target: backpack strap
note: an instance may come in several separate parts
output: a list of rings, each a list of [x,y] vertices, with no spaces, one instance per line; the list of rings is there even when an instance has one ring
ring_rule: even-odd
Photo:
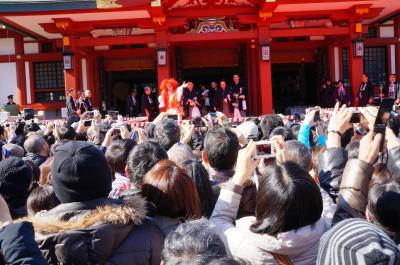
[[[292,261],[290,260],[289,256],[285,255],[272,252],[269,252],[269,253],[276,261],[279,265],[293,265]]]

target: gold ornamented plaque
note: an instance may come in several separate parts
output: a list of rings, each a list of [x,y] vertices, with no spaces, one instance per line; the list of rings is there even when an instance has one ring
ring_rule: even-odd
[[[118,5],[118,0],[96,0],[96,4],[98,9],[116,8],[119,8],[123,6],[119,4]]]

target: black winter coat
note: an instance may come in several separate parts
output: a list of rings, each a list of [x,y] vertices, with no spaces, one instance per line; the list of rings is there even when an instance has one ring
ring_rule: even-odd
[[[37,244],[34,240],[35,236],[32,224],[28,222],[21,222],[19,223],[9,224],[0,230],[0,242],[1,250],[3,258],[0,263],[1,264],[8,264],[21,265],[25,264],[36,265],[47,265],[47,263],[39,249]]]
[[[42,252],[49,264],[82,264],[159,265],[161,261],[161,253],[164,241],[164,237],[159,228],[146,218],[146,202],[141,196],[132,196],[126,204],[119,200],[99,199],[91,201],[62,204],[41,216],[32,218],[36,234],[36,239]]]

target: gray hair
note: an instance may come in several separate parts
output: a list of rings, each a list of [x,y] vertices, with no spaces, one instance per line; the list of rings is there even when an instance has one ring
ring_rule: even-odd
[[[185,161],[190,160],[196,160],[196,158],[193,153],[191,149],[188,145],[179,142],[177,143],[176,143],[167,151],[169,159],[177,164],[179,164]]]
[[[159,123],[155,126],[154,135],[154,139],[167,150],[168,150],[176,143],[180,141],[180,137],[181,135],[179,126],[175,120],[169,119],[164,119]]]
[[[310,151],[306,146],[306,145],[301,142],[297,140],[291,140],[286,142],[286,153],[287,157],[285,157],[286,161],[291,161],[296,163],[302,168],[307,171],[311,170],[312,160],[312,155]]]
[[[211,260],[222,258],[228,256],[223,242],[211,225],[206,219],[201,219],[182,224],[174,231],[167,236],[164,243],[164,248],[162,252],[162,259],[165,265],[207,265]]]
[[[27,153],[40,154],[43,149],[44,151],[44,149],[47,144],[44,138],[41,136],[37,134],[32,134],[25,140],[24,144],[24,148]]]

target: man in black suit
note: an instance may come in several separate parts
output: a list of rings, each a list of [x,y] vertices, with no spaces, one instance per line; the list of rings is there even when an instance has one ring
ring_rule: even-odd
[[[144,93],[141,97],[141,113],[148,117],[148,121],[153,121],[156,116],[156,107],[153,99],[151,95],[151,88],[147,86],[144,89]]]
[[[209,93],[208,93],[210,101],[210,106],[209,111],[213,112],[214,110],[214,98],[216,94],[218,89],[218,85],[217,82],[212,81],[210,86]]]
[[[130,94],[128,95],[127,100],[127,113],[129,116],[130,117],[137,117],[139,113],[139,109],[138,102],[136,98],[137,94],[137,90],[135,88],[133,89],[132,89]]]
[[[399,99],[400,86],[399,85],[396,81],[396,76],[395,74],[391,74],[389,78],[389,84],[385,87],[383,91],[384,97],[388,98]]]
[[[238,74],[234,74],[233,79],[234,83],[232,85],[230,89],[232,96],[232,104],[236,104],[235,105],[239,110],[242,118],[246,116],[247,109],[246,98],[247,90],[245,86],[241,83],[240,82],[240,78]]]
[[[368,104],[370,100],[373,95],[373,87],[371,83],[368,79],[369,79],[368,75],[364,73],[362,76],[362,82],[360,85],[359,90],[357,96],[359,106],[364,107]]]
[[[87,111],[92,111],[93,109],[91,99],[90,101],[91,95],[91,91],[87,89],[84,92],[85,96],[84,103],[85,103],[85,107]]]
[[[68,91],[69,94],[66,102],[67,114],[70,119],[75,113],[76,115],[76,104],[73,95],[74,90],[73,88],[69,88]]]

